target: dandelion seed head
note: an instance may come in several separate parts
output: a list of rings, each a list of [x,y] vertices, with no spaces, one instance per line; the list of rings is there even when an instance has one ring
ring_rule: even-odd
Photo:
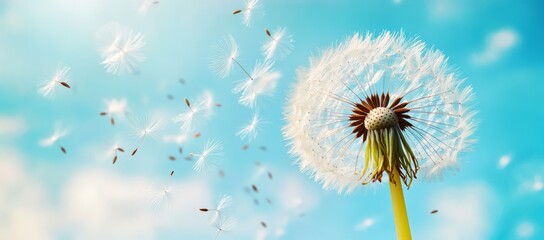
[[[261,120],[258,115],[256,112],[252,117],[250,122],[240,130],[237,134],[244,141],[247,137],[247,140],[251,142],[253,140],[256,138],[258,131],[260,127]]]
[[[46,147],[50,146],[54,144],[67,135],[69,131],[68,132],[68,128],[63,127],[62,124],[58,123],[57,123],[54,128],[54,130],[51,136],[48,137],[41,140],[40,143],[41,146]]]
[[[213,110],[214,102],[213,94],[209,91],[205,90],[199,97],[195,102],[191,103],[191,106],[183,111],[172,119],[173,122],[181,124],[180,129],[182,134],[186,134],[189,132],[197,130],[198,127],[204,125],[210,118],[213,114]]]
[[[279,72],[273,70],[273,62],[267,61],[263,62],[257,62],[251,74],[251,77],[242,80],[237,84],[233,90],[234,93],[240,93],[239,103],[245,106],[252,107],[256,106],[257,101],[258,96],[267,96],[272,95],[277,85],[277,82],[281,75]]]
[[[53,97],[56,89],[60,84],[65,83],[70,81],[70,77],[69,74],[70,68],[68,67],[62,67],[57,69],[54,75],[49,79],[40,85],[38,91],[39,94],[45,97]]]
[[[145,58],[141,51],[141,50],[145,45],[143,34],[135,32],[128,28],[115,23],[110,23],[100,29],[97,34],[99,39],[103,41],[104,46],[101,52],[102,56],[102,60],[101,64],[105,67],[106,71],[115,75],[119,75],[123,73],[132,73]]]
[[[322,51],[319,56],[310,58],[310,67],[298,71],[298,80],[290,97],[285,114],[287,125],[283,128],[284,135],[289,141],[290,153],[296,157],[301,171],[308,173],[326,189],[334,189],[340,192],[348,192],[362,185],[381,181],[384,173],[390,176],[398,172],[405,185],[409,186],[418,173],[429,178],[440,178],[446,169],[454,169],[458,167],[460,153],[468,149],[474,141],[471,137],[476,125],[473,111],[469,105],[473,95],[471,88],[465,86],[447,64],[447,58],[439,51],[427,48],[424,43],[416,39],[407,39],[403,33],[384,32],[378,36],[357,34],[336,46]]]
[[[194,171],[200,172],[206,170],[212,170],[217,167],[219,161],[220,161],[223,154],[223,146],[221,142],[212,139],[212,140],[207,141],[205,145],[200,153],[192,153],[191,156],[198,158],[193,167]]]
[[[282,59],[288,56],[292,51],[294,47],[293,42],[292,36],[288,33],[286,29],[281,27],[279,27],[272,31],[273,32],[267,31],[271,34],[268,36],[267,34],[267,39],[264,43],[261,48],[264,56],[267,61],[277,56],[278,59]]]
[[[209,65],[213,72],[217,74],[219,77],[223,78],[227,77],[230,73],[234,64],[235,64],[239,55],[238,46],[233,36],[229,34],[221,39],[219,42],[212,47],[212,53]]]

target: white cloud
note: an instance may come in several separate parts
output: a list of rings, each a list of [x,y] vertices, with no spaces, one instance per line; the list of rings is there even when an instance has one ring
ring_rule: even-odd
[[[534,231],[534,226],[531,222],[525,221],[523,221],[519,223],[516,228],[516,233],[518,237],[523,238],[528,238],[533,236],[535,229]]]
[[[2,138],[9,137],[14,137],[19,136],[25,133],[27,128],[26,122],[24,118],[23,117],[13,116],[0,116],[0,135]]]
[[[439,213],[429,217],[430,222],[423,224],[424,229],[417,233],[421,235],[416,239],[441,239],[445,240],[466,239],[487,239],[492,229],[494,216],[493,211],[494,199],[492,191],[486,185],[480,184],[474,184],[462,187],[444,189],[432,196],[429,205],[439,210]]]
[[[503,169],[511,162],[511,156],[509,155],[504,155],[503,157],[502,155],[498,162],[498,168],[502,170]]]
[[[429,0],[427,4],[428,8],[428,13],[430,17],[434,20],[439,20],[443,21],[446,20],[450,20],[460,18],[465,11],[462,7],[461,1],[457,0]]]
[[[126,177],[102,170],[88,170],[83,172],[75,174],[63,191],[63,201],[65,221],[65,228],[70,229],[70,233],[79,239],[154,239],[160,230],[172,230],[188,232],[208,232],[207,220],[203,215],[198,213],[197,209],[210,202],[210,195],[209,188],[205,182],[197,179],[172,184],[171,188],[174,205],[170,208],[159,211],[154,210],[149,201],[153,194],[150,190],[161,184],[151,179],[140,177]]]
[[[27,172],[22,163],[22,156],[15,152],[0,150],[0,205],[0,230],[3,239],[18,239],[22,240],[31,239],[53,239],[53,233],[52,226],[54,223],[55,216],[50,212],[45,191],[40,181]]]
[[[487,38],[486,44],[483,50],[474,54],[471,58],[472,63],[475,65],[484,65],[496,62],[502,58],[507,52],[516,46],[519,42],[519,36],[517,32],[513,29],[509,28],[504,28],[490,34]]]

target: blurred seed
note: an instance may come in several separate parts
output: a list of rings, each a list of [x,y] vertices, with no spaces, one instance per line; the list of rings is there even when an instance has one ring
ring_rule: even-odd
[[[225,175],[223,170],[219,170],[219,172],[218,173],[221,178],[224,178]]]
[[[222,104],[220,103],[216,103],[215,106],[218,107],[222,107]]]
[[[180,147],[179,146],[178,151],[181,155],[183,153],[183,149],[184,148]]]
[[[167,97],[169,100],[173,100],[175,98],[170,94],[168,94]]]
[[[61,151],[65,154],[67,153],[66,149],[62,146],[60,146]]]
[[[249,145],[247,144],[242,146],[242,150],[244,150],[244,151],[248,149],[249,147]]]
[[[257,193],[258,193],[258,187],[257,189],[256,185],[253,184],[252,187],[253,191]]]
[[[122,152],[124,152],[124,149],[123,149],[119,147],[115,150]]]
[[[113,117],[109,119],[111,120],[110,121],[111,125],[115,125],[115,122]]]
[[[267,224],[263,221],[260,222],[262,227],[267,228]]]
[[[186,98],[184,98],[185,104],[190,108],[191,108],[189,100]]]
[[[254,199],[254,203],[255,205],[259,205],[259,203],[258,199]]]
[[[190,161],[194,160],[193,159],[193,157],[191,156],[187,156],[186,155],[185,160]]]
[[[270,37],[271,37],[271,34],[269,30],[267,29],[265,29],[266,34]]]
[[[268,198],[266,198],[267,203],[270,205],[272,205],[272,201]]]
[[[104,116],[107,115],[107,112],[100,112],[100,116]]]
[[[179,82],[184,85],[185,85],[186,82],[185,81],[183,78],[179,78]]]
[[[198,132],[194,134],[194,138],[198,138],[202,135],[200,134],[202,133]]]
[[[236,10],[231,13],[234,15],[239,14],[242,10]]]
[[[436,210],[432,210],[431,213],[432,214],[434,214],[438,212],[438,210],[434,209]]]
[[[200,208],[199,211],[206,212],[210,211],[206,208]]]
[[[69,84],[65,82],[60,82],[61,85],[65,87],[70,89],[71,88]]]
[[[260,145],[260,150],[265,151],[267,150],[267,147],[263,145],[261,147]]]
[[[173,176],[174,172],[175,171],[171,171],[170,176]]]
[[[138,150],[138,148],[137,148],[135,149],[134,149],[131,155],[132,156],[134,156]]]
[[[116,156],[114,156],[112,163],[113,164],[115,164],[117,160],[118,157]]]
[[[272,173],[270,172],[268,172],[268,176],[271,181],[273,178]]]
[[[177,159],[173,156],[171,154],[168,158],[169,160],[174,161]]]

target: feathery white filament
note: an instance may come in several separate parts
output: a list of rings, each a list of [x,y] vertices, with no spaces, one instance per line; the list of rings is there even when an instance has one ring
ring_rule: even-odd
[[[54,93],[57,86],[62,82],[68,82],[70,79],[69,72],[70,68],[68,67],[61,67],[63,68],[58,68],[53,76],[48,80],[42,84],[41,84],[39,90],[38,88],[38,93],[43,96],[46,97],[50,97],[54,96]]]
[[[180,123],[180,129],[182,134],[184,134],[195,130],[199,127],[205,124],[213,114],[213,94],[209,91],[205,90],[201,95],[196,101],[197,102],[192,103],[191,108],[186,109],[180,114],[174,117],[172,120],[175,123]]]
[[[256,138],[258,131],[260,127],[261,120],[256,112],[252,117],[250,122],[240,130],[237,134],[242,140],[246,139],[250,142]]]
[[[106,46],[102,51],[102,60],[101,64],[105,67],[106,71],[115,75],[119,75],[123,73],[132,73],[144,59],[144,55],[141,53],[141,49],[145,46],[145,42],[143,40],[143,34],[134,32],[128,28],[115,23],[111,23],[101,28],[98,33],[99,38],[106,42]]]
[[[257,62],[251,74],[246,78],[242,80],[237,84],[233,90],[234,93],[240,93],[239,103],[245,106],[252,107],[256,106],[257,98],[260,96],[272,95],[276,87],[278,79],[282,76],[278,71],[273,71],[273,62],[266,61],[264,62]]]
[[[279,27],[272,31],[270,36],[267,36],[267,40],[262,46],[262,51],[264,56],[266,60],[270,60],[276,55],[278,59],[282,59],[288,56],[294,48],[292,36],[288,33],[286,29],[281,27]]]
[[[212,47],[212,54],[210,58],[210,67],[219,77],[223,78],[227,77],[230,73],[234,64],[236,63],[236,59],[239,54],[238,50],[238,46],[234,38],[230,34],[222,38],[217,44]]]
[[[193,169],[198,172],[201,172],[205,170],[209,170],[213,169],[218,166],[218,161],[221,160],[223,153],[223,145],[219,141],[213,140],[209,140],[204,147],[200,153],[193,153],[190,155],[197,157],[197,160],[193,166]]]

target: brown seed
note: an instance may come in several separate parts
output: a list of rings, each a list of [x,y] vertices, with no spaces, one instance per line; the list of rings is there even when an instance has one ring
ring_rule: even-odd
[[[198,138],[202,135],[200,134],[202,133],[198,132],[194,134],[194,138]]]
[[[432,214],[434,214],[438,212],[438,210],[434,209],[436,210],[432,210],[431,213]]]
[[[116,156],[114,156],[112,163],[113,164],[115,164],[117,160],[118,157]]]
[[[100,112],[100,116],[104,116],[107,115],[107,112]]]
[[[61,85],[65,87],[70,89],[71,88],[69,84],[65,82],[60,82]]]
[[[222,107],[222,104],[220,103],[216,103],[215,106],[218,107]]]
[[[132,156],[134,156],[138,150],[138,148],[137,148],[135,149],[134,149],[131,155]]]
[[[262,227],[267,228],[267,224],[263,221],[260,222]]]
[[[242,10],[236,10],[231,13],[234,15],[239,14]]]
[[[244,150],[244,151],[248,149],[249,147],[249,145],[247,144],[242,146],[242,150]]]
[[[252,187],[253,191],[257,193],[258,193],[258,187],[257,189],[256,185],[253,184]]]
[[[200,208],[199,211],[206,212],[210,211],[206,208]]]
[[[265,29],[265,33],[270,37],[271,37],[271,34],[269,30],[267,29]]]
[[[174,172],[175,171],[171,171],[170,176],[173,176]]]
[[[273,176],[271,172],[268,172],[268,176],[271,181],[273,178]]]
[[[189,108],[191,108],[189,100],[186,98],[184,100],[186,104]]]
[[[173,156],[171,154],[168,158],[169,160],[174,161],[177,159]]]
[[[115,125],[115,121],[113,117],[111,119],[110,117],[110,122],[112,126]]]
[[[224,178],[225,175],[223,170],[219,170],[219,172],[218,173],[221,178]]]
[[[61,151],[65,154],[67,153],[66,149],[62,146],[60,146]]]
[[[124,149],[123,149],[119,147],[115,150],[122,152],[124,152]]]

